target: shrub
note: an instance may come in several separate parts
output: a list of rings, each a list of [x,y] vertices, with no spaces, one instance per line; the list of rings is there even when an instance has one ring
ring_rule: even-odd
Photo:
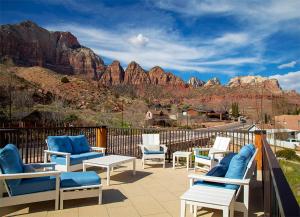
[[[75,114],[71,114],[67,116],[66,116],[64,120],[65,122],[70,123],[71,123],[78,120],[79,119]]]
[[[66,77],[62,77],[61,80],[62,83],[69,83],[70,82],[68,78]]]
[[[284,158],[287,160],[300,161],[300,157],[298,156],[294,150],[286,149],[278,151],[277,150],[276,155],[277,157]]]

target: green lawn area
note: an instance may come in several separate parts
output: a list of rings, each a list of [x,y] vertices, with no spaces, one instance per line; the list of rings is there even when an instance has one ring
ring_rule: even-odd
[[[297,200],[298,204],[300,204],[300,164],[298,163],[294,163],[287,161],[284,160],[280,160],[279,162],[282,169],[295,196]]]

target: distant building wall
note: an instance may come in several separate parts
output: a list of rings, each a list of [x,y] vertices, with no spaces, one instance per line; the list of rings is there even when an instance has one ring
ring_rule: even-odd
[[[278,116],[275,116],[275,124],[278,126],[288,129],[296,130],[300,130],[300,115],[282,115]]]

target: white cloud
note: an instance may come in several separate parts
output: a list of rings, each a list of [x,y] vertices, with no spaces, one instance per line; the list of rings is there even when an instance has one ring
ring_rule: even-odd
[[[296,67],[294,66],[298,63],[295,61],[291,61],[291,62],[283,64],[282,64],[277,67],[278,69],[291,68]]]
[[[139,34],[136,36],[129,38],[129,42],[135,46],[144,46],[149,42],[149,38],[148,38],[144,36],[142,35],[144,34],[139,33],[141,34]]]
[[[51,30],[55,30],[70,31],[79,39],[80,43],[93,49],[100,56],[112,59],[118,59],[123,65],[127,65],[131,61],[137,61],[144,69],[149,69],[154,66],[158,65],[166,69],[182,71],[182,72],[193,71],[197,71],[203,73],[215,73],[232,74],[232,71],[228,71],[230,66],[236,66],[248,63],[258,63],[258,58],[250,56],[241,58],[228,57],[228,53],[232,53],[230,45],[225,48],[220,50],[220,45],[213,40],[208,42],[199,43],[199,38],[195,38],[188,40],[184,40],[174,32],[167,32],[163,29],[138,29],[112,30],[108,31],[100,28],[93,28],[72,24],[66,24],[64,25],[46,27]],[[218,65],[228,67],[219,70]]]
[[[274,78],[278,80],[280,84],[283,89],[292,90],[297,90],[295,91],[300,92],[300,71],[295,71],[297,72],[290,72],[286,74],[281,75],[279,74],[271,76],[270,77],[270,78]]]
[[[248,35],[245,33],[227,33],[222,36],[218,38],[214,39],[215,43],[220,44],[226,44],[230,43],[235,44],[245,44],[249,41],[248,39]]]

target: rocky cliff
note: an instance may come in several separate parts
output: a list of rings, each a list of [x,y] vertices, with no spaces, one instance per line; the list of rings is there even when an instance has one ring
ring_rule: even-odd
[[[180,86],[184,86],[184,82],[181,79],[169,72],[166,73],[161,67],[157,66],[155,66],[148,72],[149,76],[151,83],[151,84],[158,85],[167,85]]]
[[[242,76],[238,77],[235,77],[231,79],[228,83],[228,86],[232,88],[249,86],[262,87],[263,87],[275,93],[277,92],[281,92],[282,90],[277,79],[271,79],[259,76]]]
[[[207,81],[204,85],[204,87],[210,87],[218,85],[221,85],[221,83],[219,79],[215,77]]]
[[[30,21],[26,21],[19,24],[13,25],[0,25],[0,57],[2,61],[10,59],[17,65],[28,66],[39,66],[46,67],[61,73],[74,74],[84,74],[91,78],[97,77],[98,73],[104,69],[104,64],[102,59],[94,53],[91,49],[81,46],[76,37],[68,32],[51,32],[41,27]]]
[[[192,87],[195,88],[202,87],[205,83],[205,82],[195,77],[191,77],[188,81],[187,84]]]

